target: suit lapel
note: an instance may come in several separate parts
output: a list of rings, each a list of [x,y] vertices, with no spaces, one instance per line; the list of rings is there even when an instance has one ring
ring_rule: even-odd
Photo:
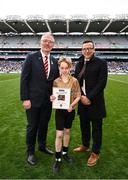
[[[38,60],[37,66],[38,65],[39,72],[44,79],[45,76],[45,71],[43,61],[42,56],[40,52],[41,51],[39,51],[37,56]]]
[[[51,79],[53,72],[53,67],[54,65],[53,60],[50,54],[50,70],[48,79]]]
[[[38,65],[39,72],[43,78],[43,79],[46,78],[47,80],[45,73],[45,71],[42,57],[40,50],[37,55],[38,61],[40,61],[36,64]],[[48,80],[51,80],[54,76],[54,64],[52,56],[50,54],[50,70]]]

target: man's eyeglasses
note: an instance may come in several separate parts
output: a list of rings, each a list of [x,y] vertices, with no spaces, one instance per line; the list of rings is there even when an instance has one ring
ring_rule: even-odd
[[[94,49],[95,48],[82,48],[83,51],[90,51]]]
[[[53,44],[54,44],[54,41],[50,41],[50,40],[45,39],[41,41],[44,43]]]

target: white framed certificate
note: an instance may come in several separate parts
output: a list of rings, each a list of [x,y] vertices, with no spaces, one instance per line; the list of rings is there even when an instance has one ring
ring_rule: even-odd
[[[55,109],[68,109],[70,105],[70,99],[71,89],[69,88],[63,88],[53,87],[53,95],[56,97],[52,104],[52,108]]]

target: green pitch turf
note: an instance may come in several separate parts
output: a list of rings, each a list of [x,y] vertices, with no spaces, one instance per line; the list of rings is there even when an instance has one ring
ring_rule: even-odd
[[[107,117],[104,121],[103,126],[103,143],[99,161],[94,167],[87,167],[86,162],[89,156],[89,152],[85,153],[77,154],[71,150],[81,144],[80,130],[79,125],[79,118],[77,114],[73,124],[71,134],[71,140],[69,152],[74,159],[74,163],[70,165],[63,161],[60,172],[56,175],[52,173],[52,166],[54,157],[47,155],[43,154],[36,149],[36,155],[38,159],[38,164],[34,167],[29,166],[26,162],[26,151],[25,138],[26,122],[26,118],[24,110],[20,101],[19,92],[19,74],[0,74],[0,179],[128,179],[128,112],[128,75],[109,75],[107,86],[105,90],[105,95],[107,111]],[[54,150],[55,131],[54,116],[54,110],[49,124],[49,128],[47,140],[48,147]]]

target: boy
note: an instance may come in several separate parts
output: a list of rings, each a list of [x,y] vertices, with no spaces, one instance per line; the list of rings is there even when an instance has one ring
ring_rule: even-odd
[[[56,130],[55,149],[55,161],[53,165],[53,172],[57,172],[60,170],[61,160],[61,148],[62,150],[62,156],[66,161],[70,163],[72,162],[72,158],[68,156],[68,148],[70,140],[70,131],[72,124],[73,119],[74,121],[75,113],[75,109],[74,109],[76,105],[80,99],[81,95],[81,93],[79,85],[78,80],[70,75],[70,71],[72,66],[72,62],[70,58],[65,57],[61,57],[58,61],[58,63],[60,75],[57,79],[55,79],[53,83],[53,87],[66,88],[70,88],[71,91],[70,104],[69,108],[67,110],[61,109],[56,109],[55,116],[56,126]],[[55,96],[51,95],[50,99],[53,101],[55,100]],[[63,149],[62,146],[62,140],[63,142]]]

